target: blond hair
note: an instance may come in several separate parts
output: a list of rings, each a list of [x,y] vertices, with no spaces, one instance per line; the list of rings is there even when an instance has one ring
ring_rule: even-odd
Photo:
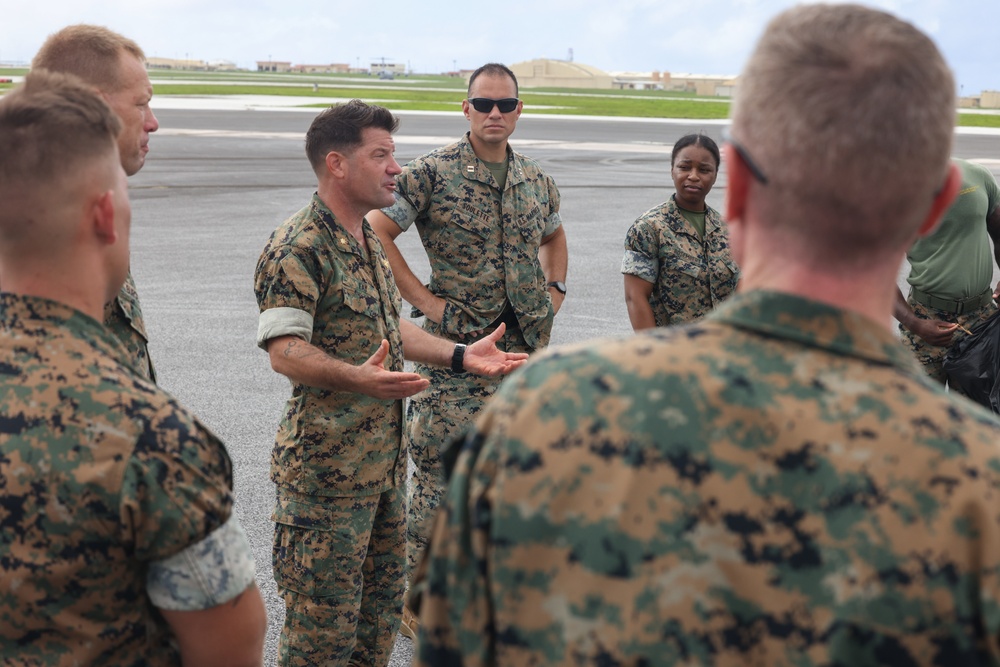
[[[73,74],[104,92],[115,92],[121,89],[122,82],[120,61],[122,54],[128,54],[145,63],[145,55],[136,42],[102,26],[79,24],[67,27],[49,36],[33,60],[32,67]]]
[[[757,217],[798,246],[795,251],[813,254],[802,259],[839,264],[861,262],[907,243],[929,210],[933,196],[945,182],[955,120],[955,88],[952,74],[933,42],[912,25],[883,12],[856,5],[819,5],[798,6],[779,15],[769,23],[742,75],[733,111],[733,135],[743,144],[769,179],[768,185],[751,184]]]

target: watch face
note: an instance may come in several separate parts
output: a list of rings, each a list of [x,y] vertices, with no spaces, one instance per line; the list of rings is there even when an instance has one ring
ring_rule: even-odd
[[[567,290],[565,283],[561,281],[548,282],[547,287],[553,287],[562,294],[566,294]]]

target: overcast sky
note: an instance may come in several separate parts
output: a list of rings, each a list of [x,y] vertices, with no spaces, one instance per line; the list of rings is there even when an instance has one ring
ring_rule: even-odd
[[[505,0],[497,2],[442,0],[283,0],[0,0],[0,62],[29,61],[47,35],[69,23],[86,22],[105,25],[137,40],[149,56],[233,61],[240,67],[253,68],[256,61],[269,58],[303,64],[394,62],[406,63],[415,72],[440,72],[458,68],[473,68],[491,60],[512,63],[540,57],[567,59],[572,48],[573,60],[605,70],[661,71],[737,75],[766,21],[783,8],[798,4],[793,0]],[[1000,0],[871,0],[865,4],[885,9],[912,22],[932,36],[955,71],[961,94],[1000,89]]]

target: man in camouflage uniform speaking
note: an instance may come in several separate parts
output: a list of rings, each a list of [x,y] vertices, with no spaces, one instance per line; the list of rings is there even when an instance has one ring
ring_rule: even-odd
[[[455,341],[473,340],[505,321],[508,333],[506,349],[529,352],[547,345],[554,317],[566,293],[567,245],[559,214],[560,197],[554,181],[534,161],[512,150],[508,143],[522,109],[516,78],[509,68],[492,62],[473,72],[463,108],[471,129],[461,140],[410,162],[397,179],[395,205],[369,215],[370,222],[382,241],[403,297],[425,315],[424,329]],[[431,388],[411,400],[407,413],[410,454],[417,469],[410,488],[406,550],[411,571],[426,542],[431,517],[439,501],[443,484],[438,450],[468,424],[500,382],[494,379],[469,377],[446,368],[416,368],[431,379]],[[425,286],[417,279],[395,245],[394,238],[415,223],[431,265],[430,284]]]
[[[430,335],[399,316],[401,300],[380,242],[363,217],[371,208],[391,204],[398,172],[392,135],[399,121],[385,109],[355,100],[319,113],[306,134],[306,152],[318,179],[318,189],[309,204],[278,227],[265,246],[256,269],[255,292],[260,309],[258,344],[268,351],[272,368],[292,380],[292,394],[274,445],[271,473],[277,488],[274,575],[287,609],[279,646],[280,665],[358,665],[369,667],[387,665],[401,616],[405,553],[403,493],[405,457],[402,441],[402,399],[426,388],[429,380],[402,370],[404,358],[490,375],[506,373],[524,362],[527,354],[501,352],[496,346],[504,327],[467,348]]]
[[[729,175],[726,212],[735,257],[744,271],[738,293],[700,323],[546,352],[505,382],[465,441],[433,530],[419,605],[418,665],[435,665],[1000,665],[1000,420],[929,380],[889,326],[899,265],[915,237],[929,232],[956,194],[961,179],[949,160],[955,115],[954,79],[933,43],[914,27],[889,15],[854,5],[799,5],[771,21],[740,79],[726,159]]]
[[[146,71],[144,53],[134,41],[100,26],[80,24],[67,27],[49,36],[32,61],[32,68],[74,74],[95,88],[119,117],[123,126],[118,138],[118,147],[122,166],[129,177],[135,174],[143,167],[148,150],[149,134],[158,130],[159,124],[150,106],[152,87]],[[147,348],[148,338],[135,284],[130,270],[119,292],[105,307],[104,322],[126,347],[133,365],[143,376],[155,382],[155,371]]]
[[[232,512],[232,465],[223,445],[183,408],[134,369],[123,345],[100,323],[105,303],[119,290],[128,272],[130,213],[126,181],[115,142],[121,122],[90,86],[72,76],[32,69],[23,86],[0,98],[0,365],[0,655],[5,666],[70,665],[260,665],[266,624],[263,602],[255,586],[253,559],[243,532]]]

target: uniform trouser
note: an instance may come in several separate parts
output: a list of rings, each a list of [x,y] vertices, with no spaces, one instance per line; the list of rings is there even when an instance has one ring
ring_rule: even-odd
[[[933,346],[901,325],[899,325],[902,341],[907,348],[911,350],[931,378],[945,385],[947,378],[943,368],[943,362],[949,348]],[[990,303],[978,309],[957,315],[923,305],[910,298],[906,300],[918,318],[925,319],[935,319],[958,324],[968,329],[987,319],[998,308],[994,303]],[[965,335],[961,330],[956,330],[953,342]]]
[[[286,617],[279,641],[279,666],[324,665],[382,667],[388,663],[401,619],[405,582],[404,494],[400,488],[393,488],[380,494],[352,497],[321,497],[296,494],[279,488],[274,518],[276,522],[273,556],[274,577],[286,605]]]
[[[443,450],[473,422],[487,400],[501,383],[503,378],[489,378],[466,374],[457,374],[446,368],[415,364],[415,372],[431,379],[429,388],[411,399],[407,407],[406,434],[410,456],[415,468],[408,487],[406,550],[408,572],[412,573],[427,545],[435,513],[443,493],[445,483],[440,457]],[[498,347],[507,352],[532,352],[519,331],[508,330]]]

